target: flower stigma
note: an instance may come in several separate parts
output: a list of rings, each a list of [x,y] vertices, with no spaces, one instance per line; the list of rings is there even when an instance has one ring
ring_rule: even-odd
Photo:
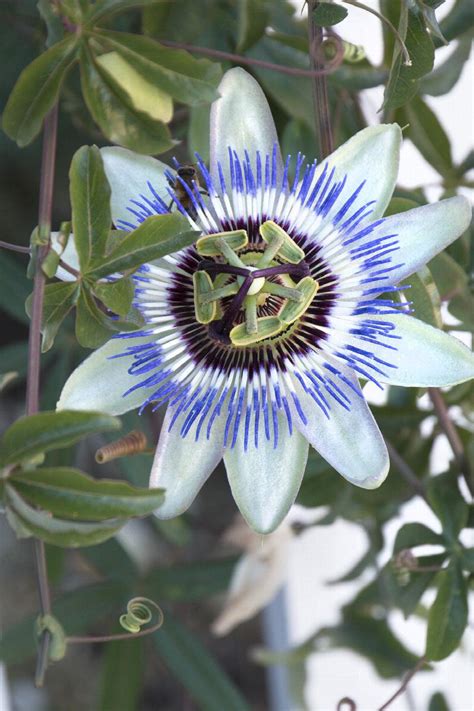
[[[303,315],[311,303],[318,289],[318,282],[309,275],[309,268],[304,259],[304,252],[281,227],[269,219],[260,226],[259,233],[262,239],[263,248],[245,252],[249,242],[246,230],[239,230],[207,235],[198,240],[196,245],[197,253],[203,258],[193,276],[195,312],[196,318],[200,323],[209,324],[209,335],[219,341],[239,347],[248,347],[279,335]],[[261,316],[258,311],[265,303],[270,293],[282,299],[280,310],[273,316]],[[242,310],[245,315],[245,322],[234,325]]]

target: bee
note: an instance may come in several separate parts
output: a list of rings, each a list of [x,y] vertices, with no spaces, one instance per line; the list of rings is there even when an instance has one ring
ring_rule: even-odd
[[[168,181],[175,194],[176,198],[192,219],[195,220],[197,216],[197,212],[190,195],[198,192],[202,194],[209,194],[200,185],[197,171],[194,165],[187,164],[179,167],[176,172],[176,179]],[[171,209],[174,201],[172,200],[167,209]]]

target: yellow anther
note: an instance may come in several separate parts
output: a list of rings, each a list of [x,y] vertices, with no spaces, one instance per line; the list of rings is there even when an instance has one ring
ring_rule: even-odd
[[[275,253],[283,260],[291,263],[296,264],[303,260],[305,256],[304,252],[281,227],[274,222],[270,220],[265,222],[260,226],[259,231],[264,241],[268,244],[270,249],[275,242],[279,246]],[[265,258],[266,251],[263,256]]]
[[[247,329],[247,324],[243,323],[236,326],[230,331],[230,339],[233,344],[240,347],[252,345],[271,337],[275,336],[283,330],[285,326],[278,317],[270,316],[257,319],[257,332],[249,333]]]
[[[317,281],[308,276],[302,279],[296,286],[297,291],[301,294],[301,300],[288,300],[281,310],[278,316],[280,320],[283,324],[288,325],[294,322],[304,314],[310,305],[319,287],[319,285]]]
[[[244,247],[248,244],[248,237],[246,231],[242,229],[238,230],[212,234],[204,236],[198,239],[196,245],[198,253],[202,256],[218,256],[222,254],[222,241],[233,250],[238,250]]]
[[[193,274],[194,300],[195,315],[198,322],[204,324],[210,323],[212,321],[216,318],[217,308],[216,301],[203,301],[203,297],[206,297],[212,293],[213,289],[213,283],[206,271],[198,271]]]

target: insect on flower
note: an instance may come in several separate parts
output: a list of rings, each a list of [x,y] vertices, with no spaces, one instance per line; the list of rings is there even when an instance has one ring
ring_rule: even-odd
[[[101,150],[112,191],[112,213],[117,227],[131,230],[150,215],[168,212],[170,198],[201,234],[195,245],[141,268],[135,275],[135,304],[147,322],[143,331],[118,335],[90,356],[67,380],[58,408],[103,410],[117,415],[132,409],[168,405],[152,469],[151,483],[166,488],[166,498],[156,515],[168,519],[184,511],[223,457],[234,499],[248,522],[256,531],[269,532],[279,525],[296,497],[305,468],[310,443],[344,478],[367,489],[381,485],[390,467],[384,440],[363,396],[358,380],[412,386],[448,386],[474,376],[474,358],[470,351],[456,339],[415,319],[399,284],[462,233],[470,222],[470,210],[466,199],[457,197],[383,218],[396,181],[401,133],[397,124],[364,129],[320,164],[307,164],[301,154],[294,159],[294,177],[290,180],[291,159],[283,164],[269,107],[259,85],[242,69],[232,69],[224,77],[211,112],[210,169],[197,157],[207,196],[195,181],[182,178],[177,191],[175,174],[163,163],[116,147]]]

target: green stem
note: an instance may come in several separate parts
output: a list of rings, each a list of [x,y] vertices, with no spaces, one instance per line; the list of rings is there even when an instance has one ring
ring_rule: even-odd
[[[41,326],[44,296],[45,276],[41,268],[41,264],[49,249],[49,239],[51,224],[57,133],[57,104],[47,115],[44,123],[43,146],[40,183],[39,214],[39,234],[48,238],[47,242],[38,249],[32,299],[31,320],[29,334],[26,397],[26,415],[36,414],[39,409],[40,363],[41,343]],[[43,541],[36,539],[35,544],[36,562],[41,615],[51,613],[51,600],[47,574],[45,547]],[[50,633],[46,631],[41,635],[35,679],[36,686],[42,686],[48,662],[50,639]]]
[[[333,152],[333,139],[330,115],[326,76],[321,71],[324,67],[324,54],[322,46],[323,38],[323,28],[314,23],[313,12],[319,3],[312,0],[308,0],[308,39],[311,68],[315,73],[312,79],[312,85],[313,103],[316,120],[316,135],[318,135],[321,158],[325,158]]]
[[[440,390],[437,388],[428,388],[428,393],[438,419],[440,426],[447,438],[460,470],[464,478],[470,494],[474,497],[474,485],[471,478],[471,474],[468,460],[465,453],[464,446],[455,426],[451,419],[450,414]]]
[[[404,62],[406,66],[411,66],[412,64],[410,56],[403,39],[398,31],[388,18],[387,18],[376,10],[356,0],[341,0],[344,2],[376,16],[379,20],[387,25],[394,35],[398,42],[404,58]]]

